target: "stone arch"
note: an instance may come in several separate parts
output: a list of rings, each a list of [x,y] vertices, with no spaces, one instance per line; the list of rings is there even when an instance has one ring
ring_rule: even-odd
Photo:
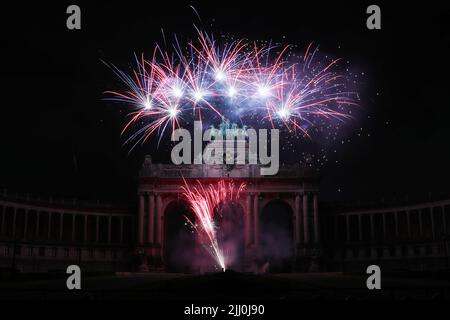
[[[190,221],[194,222],[194,216],[187,203],[181,200],[173,200],[164,206],[164,244],[164,258],[167,271],[172,272],[191,272],[194,265],[196,244],[195,241],[195,234],[187,221],[186,217],[190,219]]]
[[[288,272],[292,270],[292,265],[294,254],[294,232],[293,215],[294,213],[290,204],[282,199],[274,199],[267,201],[261,211],[260,218],[260,237],[261,253],[262,263],[267,263],[269,272]]]
[[[175,202],[183,202],[183,199],[180,194],[159,194],[161,197],[161,201],[163,216],[164,217],[166,213],[166,209]],[[157,206],[156,199],[155,200],[155,207]]]
[[[287,206],[294,212],[295,204],[295,198],[294,196],[290,196],[290,194],[286,194],[262,193],[261,196],[262,199],[260,203],[260,208],[263,208],[270,203],[276,201],[282,202]]]

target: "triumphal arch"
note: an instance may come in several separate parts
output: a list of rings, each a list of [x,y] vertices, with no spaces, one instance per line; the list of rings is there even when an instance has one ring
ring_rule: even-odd
[[[320,218],[318,204],[318,177],[313,168],[294,166],[281,166],[277,176],[260,176],[260,165],[179,165],[153,163],[150,156],[147,156],[140,171],[138,193],[139,199],[137,247],[144,260],[142,268],[168,270],[175,265],[171,262],[180,260],[178,271],[183,266],[194,272],[200,270],[193,262],[199,260],[204,256],[201,246],[194,245],[191,252],[184,247],[189,240],[189,234],[183,235],[173,231],[173,221],[178,220],[182,230],[186,225],[181,218],[176,216],[177,211],[183,211],[181,203],[183,202],[181,187],[186,183],[191,185],[199,181],[205,185],[222,180],[246,183],[246,188],[237,203],[243,213],[242,220],[242,260],[240,264],[242,270],[258,270],[275,267],[275,263],[270,263],[271,256],[283,261],[282,265],[283,271],[308,271],[317,267],[316,257],[320,256]],[[174,243],[173,238],[179,238],[179,244]]]

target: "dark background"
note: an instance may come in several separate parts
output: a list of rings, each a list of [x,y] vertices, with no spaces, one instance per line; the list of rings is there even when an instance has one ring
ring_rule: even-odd
[[[382,30],[369,31],[366,27],[366,6],[373,3],[326,2],[318,1],[311,3],[307,1],[255,3],[210,1],[182,3],[146,1],[142,2],[125,1],[115,4],[107,2],[73,2],[59,1],[54,3],[2,5],[1,25],[0,76],[2,94],[0,120],[0,186],[14,191],[58,195],[121,202],[132,202],[136,193],[136,175],[146,153],[151,153],[155,161],[164,161],[168,156],[150,144],[139,147],[132,151],[122,146],[124,138],[120,136],[127,109],[103,100],[105,90],[120,89],[120,82],[99,59],[103,59],[124,68],[131,66],[134,53],[151,52],[156,41],[162,42],[161,27],[167,36],[174,33],[189,37],[195,36],[193,22],[216,34],[227,33],[240,37],[279,41],[304,46],[313,40],[367,74],[361,88],[363,115],[358,120],[355,132],[349,132],[349,141],[341,145],[336,155],[322,169],[322,200],[361,200],[398,197],[408,194],[446,193],[450,191],[449,148],[450,131],[449,76],[449,10],[437,3],[417,4],[410,2],[387,4],[377,1],[382,11]],[[82,28],[79,32],[66,30],[66,7],[71,4],[79,4],[82,12]],[[196,8],[202,20],[190,9],[191,4]]]

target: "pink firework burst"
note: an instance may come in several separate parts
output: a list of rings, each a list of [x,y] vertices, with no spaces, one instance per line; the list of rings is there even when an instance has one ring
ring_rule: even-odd
[[[304,54],[300,56],[295,54],[292,46],[261,45],[242,39],[221,43],[198,29],[198,39],[183,46],[177,39],[172,53],[163,50],[157,45],[149,60],[142,56],[136,59],[136,68],[130,75],[111,65],[111,68],[125,84],[127,89],[123,91],[107,91],[110,100],[130,104],[137,109],[130,112],[130,119],[122,132],[130,130],[137,123],[144,124],[133,132],[126,142],[144,142],[156,133],[160,140],[167,128],[172,130],[184,124],[207,117],[211,124],[224,118],[230,119],[237,118],[246,125],[256,125],[283,129],[300,131],[306,136],[317,119],[345,121],[351,117],[351,107],[357,106],[358,95],[348,71],[343,72],[340,59],[325,58],[318,53],[319,47],[310,44]]]

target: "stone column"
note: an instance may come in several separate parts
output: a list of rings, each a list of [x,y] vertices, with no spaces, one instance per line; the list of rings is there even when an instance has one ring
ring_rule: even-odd
[[[72,214],[72,241],[75,241],[76,231],[76,215],[74,214]]]
[[[254,243],[257,248],[259,245],[259,200],[259,195],[257,192],[254,196],[253,203],[253,207],[254,227]]]
[[[15,239],[16,231],[16,217],[17,211],[16,207],[13,207],[13,230],[12,234],[14,239]]]
[[[447,222],[445,210],[445,206],[442,206],[442,215],[443,227],[444,233],[447,233]]]
[[[375,241],[375,233],[374,218],[374,214],[370,214],[370,220],[371,236],[371,240],[374,241]]]
[[[345,215],[346,223],[346,239],[349,243],[351,239],[350,228],[350,217],[349,215]]]
[[[149,193],[149,208],[148,212],[149,216],[149,224],[148,229],[149,227],[148,238],[148,242],[150,243],[154,243],[154,232],[155,212],[155,198],[154,193]]]
[[[36,220],[35,237],[37,239],[39,239],[39,235],[40,221],[40,211],[36,211]]]
[[[395,222],[394,220],[395,226],[395,234],[396,238],[399,238],[399,231],[398,218],[398,214],[397,210],[394,214],[394,216]]]
[[[144,240],[144,210],[145,206],[144,201],[145,203],[144,194],[139,194],[139,203],[138,222],[138,240],[139,244],[143,244]]]
[[[247,248],[251,245],[252,241],[251,227],[252,217],[252,211],[251,206],[252,196],[249,192],[247,195],[246,202],[245,221],[245,244]]]
[[[28,220],[28,214],[29,210],[25,210],[24,224],[23,239],[26,239],[27,237]]]
[[[99,218],[100,218],[97,214],[96,219],[96,231],[95,235],[96,243],[100,242],[99,241]]]
[[[84,215],[84,242],[87,242],[88,240],[88,215]]]
[[[157,199],[156,197],[157,205],[157,244],[158,242],[161,246],[163,243],[163,227],[164,229],[163,222],[162,202],[162,198],[160,194],[157,194]]]
[[[315,243],[318,243],[320,239],[320,225],[318,209],[318,197],[317,193],[314,193],[313,196],[313,203],[314,223],[314,237]]]
[[[338,217],[336,214],[333,219],[334,221],[334,235],[335,241],[339,241],[338,219]]]
[[[124,233],[123,226],[123,219],[125,218],[121,217],[120,218],[120,241],[121,245],[123,242],[123,231]]]
[[[160,260],[161,263],[163,263],[165,246],[165,233],[164,219],[163,204],[162,195],[158,193],[156,196],[156,214],[157,222],[156,220],[157,231],[157,235],[156,233],[157,239],[154,241],[159,244],[159,248],[158,248],[154,251]]]
[[[112,217],[113,216],[109,215],[108,220],[108,227],[107,242],[110,243],[111,243],[112,236],[111,232],[112,234]]]
[[[300,231],[301,225],[301,203],[300,194],[296,194],[295,197],[295,224],[294,228],[295,234],[295,240],[297,244],[301,242],[301,235]]]
[[[432,239],[435,239],[436,238],[435,233],[435,223],[433,209],[434,208],[430,208],[430,213],[431,227]]]
[[[417,212],[418,210],[419,224],[419,234],[422,238],[423,234],[423,230],[422,215],[422,210],[424,209],[418,209]]]
[[[59,240],[62,241],[63,235],[63,230],[64,214],[62,213],[60,213],[60,223],[59,236]]]
[[[406,211],[407,222],[407,226],[408,236],[410,239],[411,235],[411,230],[410,215],[410,211]]]
[[[47,237],[49,241],[51,238],[51,227],[52,213],[50,212],[48,212],[48,235]]]
[[[362,241],[363,239],[362,220],[362,216],[360,213],[358,216],[358,233],[359,241]]]
[[[5,222],[6,210],[6,206],[4,206],[2,210],[2,219],[1,230],[1,234],[4,234],[5,230]]]
[[[303,231],[304,238],[304,242],[305,244],[309,243],[309,220],[308,201],[308,197],[307,193],[304,193],[303,196],[303,225],[304,233]]]

